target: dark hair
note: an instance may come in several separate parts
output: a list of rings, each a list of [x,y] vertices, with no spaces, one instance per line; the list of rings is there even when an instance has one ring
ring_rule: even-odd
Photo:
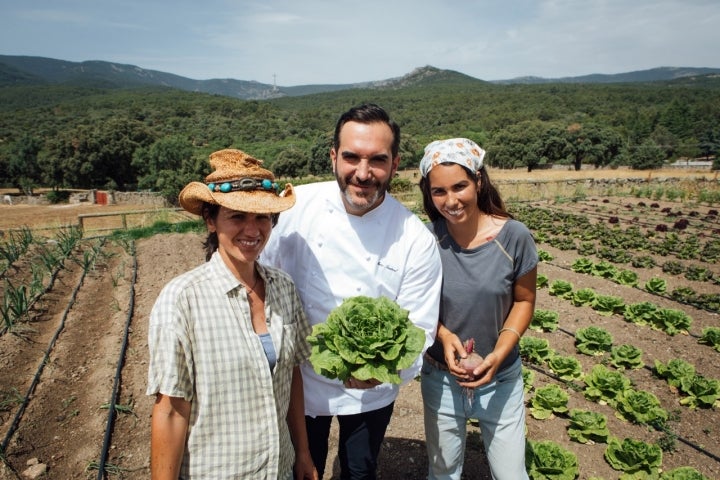
[[[485,168],[482,168],[476,173],[460,164],[470,180],[476,183],[480,179],[480,189],[477,194],[477,204],[480,211],[490,215],[508,218],[514,218],[507,210],[501,196],[498,191],[492,183]],[[423,200],[423,208],[431,222],[443,217],[433,203],[430,188],[430,182],[427,176],[421,178],[419,185],[422,192]],[[440,165],[460,165],[454,162],[441,162]]]
[[[391,128],[393,135],[393,141],[391,147],[391,152],[393,157],[397,157],[399,153],[400,139],[400,128],[398,124],[391,119],[385,110],[376,104],[369,103],[354,107],[342,114],[336,123],[333,140],[333,148],[337,151],[340,145],[340,132],[345,123],[352,121],[365,124],[377,122],[385,123]]]
[[[203,244],[203,246],[205,253],[205,260],[209,261],[213,254],[219,248],[219,240],[216,232],[209,232]],[[216,219],[220,209],[220,205],[206,202],[204,202],[201,211],[202,217],[205,221],[209,218]],[[273,213],[271,216],[272,227],[276,227],[279,217],[279,213]]]

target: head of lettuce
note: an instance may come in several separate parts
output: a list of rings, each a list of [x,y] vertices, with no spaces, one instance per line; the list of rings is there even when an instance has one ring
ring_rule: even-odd
[[[410,367],[422,351],[425,341],[425,332],[409,320],[408,312],[386,297],[373,298],[365,296],[350,297],[330,312],[325,323],[316,324],[307,340],[312,347],[310,361],[316,373],[331,379],[347,380],[351,377],[360,380],[374,379],[384,383],[400,384],[402,380],[397,371]]]

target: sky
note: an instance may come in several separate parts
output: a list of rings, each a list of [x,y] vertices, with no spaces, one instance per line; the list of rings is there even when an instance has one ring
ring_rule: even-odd
[[[284,86],[355,83],[400,77],[426,65],[460,72],[485,81],[529,76],[556,78],[600,73],[611,74],[661,67],[720,67],[720,0],[221,0],[0,0],[0,54],[39,56],[75,62],[97,60],[134,65],[199,80],[229,78]]]

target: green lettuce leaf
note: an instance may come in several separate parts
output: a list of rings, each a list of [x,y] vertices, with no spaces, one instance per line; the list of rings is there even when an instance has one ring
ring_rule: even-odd
[[[411,366],[420,354],[425,343],[425,332],[409,320],[408,312],[386,297],[373,298],[365,296],[356,296],[344,300],[342,304],[331,311],[326,322],[314,325],[308,341],[312,347],[310,361],[315,372],[328,378],[344,381],[351,377],[361,380],[375,379],[381,382],[399,384],[402,380],[397,372]]]

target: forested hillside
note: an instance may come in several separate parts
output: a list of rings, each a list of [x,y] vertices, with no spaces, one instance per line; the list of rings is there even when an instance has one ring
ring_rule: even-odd
[[[241,148],[265,160],[280,176],[301,176],[329,171],[328,149],[334,123],[339,114],[353,105],[370,101],[384,106],[403,128],[402,146],[403,166],[416,166],[425,143],[439,137],[466,136],[487,147],[489,164],[505,168],[535,168],[549,163],[574,165],[593,164],[599,167],[620,164],[652,169],[679,157],[715,156],[720,148],[720,78],[710,76],[690,77],[668,82],[613,84],[582,84],[498,85],[479,81],[455,72],[420,69],[412,81],[391,83],[383,88],[342,90],[333,92],[260,101],[158,88],[133,88],[79,87],[54,85],[0,87],[0,178],[5,185],[30,192],[39,186],[161,191],[172,199],[182,185],[205,174],[208,153],[226,147]]]

